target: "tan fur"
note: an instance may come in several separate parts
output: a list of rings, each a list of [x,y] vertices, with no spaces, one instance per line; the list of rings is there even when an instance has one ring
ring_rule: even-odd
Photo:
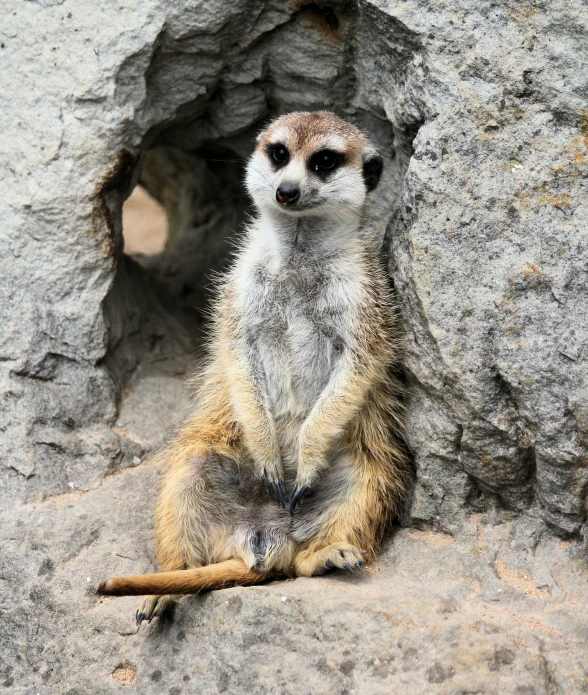
[[[186,570],[161,572],[111,580],[106,580],[103,585],[103,592],[112,595],[142,595],[146,593],[159,594],[187,594],[214,589],[225,588],[235,585],[249,585],[267,579],[267,575],[248,569],[241,560],[227,560],[220,563],[203,567]]]
[[[285,449],[280,449],[277,430],[245,358],[239,333],[237,300],[230,281],[222,287],[214,316],[208,361],[197,381],[197,405],[194,413],[163,457],[166,466],[157,508],[155,530],[159,574],[109,579],[98,590],[105,594],[185,594],[237,584],[252,584],[274,575],[312,576],[332,567],[352,569],[375,557],[388,523],[399,510],[407,477],[406,459],[396,437],[402,425],[398,385],[390,375],[390,367],[398,362],[395,315],[385,276],[376,259],[366,255],[359,260],[358,274],[365,278],[366,303],[355,329],[353,359],[343,378],[318,400],[299,430],[291,434],[300,443],[292,471],[285,462],[286,479],[292,485],[308,480],[318,484],[336,448],[338,459],[353,472],[344,498],[331,501],[315,513],[321,527],[310,537],[299,541],[292,532],[259,571],[250,552],[234,542],[235,514],[261,514],[288,526],[277,504],[272,504],[259,480],[263,473],[270,482],[280,480]],[[259,141],[258,148],[270,141],[276,131],[289,133],[288,147],[312,150],[314,139],[335,135],[346,139],[349,156],[358,160],[369,143],[359,131],[331,114],[322,113],[301,119],[299,113],[276,120]],[[251,489],[251,499],[232,501],[217,487],[230,475],[240,477]],[[148,611],[139,615],[152,615],[157,599],[147,599]]]
[[[263,147],[275,141],[277,133],[287,133],[286,144],[299,156],[308,156],[316,149],[316,145],[325,139],[334,136],[339,136],[344,141],[346,154],[352,159],[359,160],[362,149],[370,143],[359,129],[329,112],[321,111],[322,112],[300,113],[296,112],[283,116],[272,123],[266,130],[258,141],[258,147]]]

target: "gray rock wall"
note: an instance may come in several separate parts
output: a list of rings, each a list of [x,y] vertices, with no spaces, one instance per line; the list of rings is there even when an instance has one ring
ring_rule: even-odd
[[[588,391],[586,363],[588,227],[586,200],[588,77],[582,56],[586,56],[588,8],[579,4],[481,4],[474,10],[463,5],[451,15],[405,9],[401,18],[424,44],[420,98],[426,103],[427,117],[416,139],[400,205],[390,225],[392,267],[408,337],[407,366],[411,382],[408,435],[416,456],[418,479],[411,517],[452,527],[465,501],[474,507],[495,500],[512,511],[537,505],[551,527],[566,534],[579,532],[585,520]]]
[[[532,510],[559,533],[576,534],[583,530],[588,469],[587,309],[588,242],[586,200],[588,141],[588,9],[580,2],[390,2],[382,0],[312,4],[237,0],[232,3],[130,0],[124,4],[47,1],[17,5],[0,28],[2,67],[0,245],[2,268],[0,283],[0,430],[2,434],[2,496],[26,500],[99,486],[105,476],[131,463],[148,448],[121,420],[128,379],[148,362],[181,373],[194,349],[195,300],[211,265],[222,265],[227,252],[227,219],[235,235],[244,213],[243,199],[211,194],[211,215],[195,219],[178,243],[187,244],[181,253],[138,264],[122,256],[121,205],[140,177],[147,149],[178,151],[194,165],[194,206],[206,195],[213,151],[225,153],[216,178],[234,187],[256,130],[269,118],[292,109],[332,109],[364,128],[386,156],[386,176],[371,204],[371,216],[387,251],[406,336],[407,438],[415,459],[416,485],[406,510],[406,522],[458,531],[465,512],[491,507],[516,512]]]

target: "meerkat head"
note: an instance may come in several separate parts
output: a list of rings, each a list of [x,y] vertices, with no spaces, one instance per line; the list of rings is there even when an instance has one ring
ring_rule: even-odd
[[[360,211],[365,201],[366,195],[378,185],[383,166],[382,158],[360,130],[329,112],[294,112],[276,119],[258,136],[255,149],[247,167],[247,188],[259,210],[294,216],[338,217],[350,211]]]

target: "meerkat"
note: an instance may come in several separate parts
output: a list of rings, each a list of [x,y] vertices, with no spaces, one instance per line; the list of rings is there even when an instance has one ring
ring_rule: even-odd
[[[364,228],[365,197],[376,188],[382,171],[382,158],[360,130],[329,112],[294,112],[276,119],[260,134],[246,170],[246,185],[257,210],[231,267],[219,287],[206,363],[197,380],[195,411],[164,455],[166,466],[156,512],[155,535],[159,573],[107,579],[98,588],[105,595],[146,595],[136,613],[137,624],[159,615],[180,595],[237,585],[254,584],[274,576],[314,576],[334,568],[360,572],[375,555],[388,522],[399,510],[407,477],[407,464],[398,435],[402,423],[397,386],[389,370],[398,358],[396,319],[387,277],[370,234]]]

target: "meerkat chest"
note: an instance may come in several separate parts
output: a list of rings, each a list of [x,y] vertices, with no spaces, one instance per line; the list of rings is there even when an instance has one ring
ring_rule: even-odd
[[[331,278],[295,278],[265,279],[252,294],[248,330],[256,368],[270,409],[275,418],[288,415],[304,417],[324,390],[343,350],[348,329],[350,305]]]

